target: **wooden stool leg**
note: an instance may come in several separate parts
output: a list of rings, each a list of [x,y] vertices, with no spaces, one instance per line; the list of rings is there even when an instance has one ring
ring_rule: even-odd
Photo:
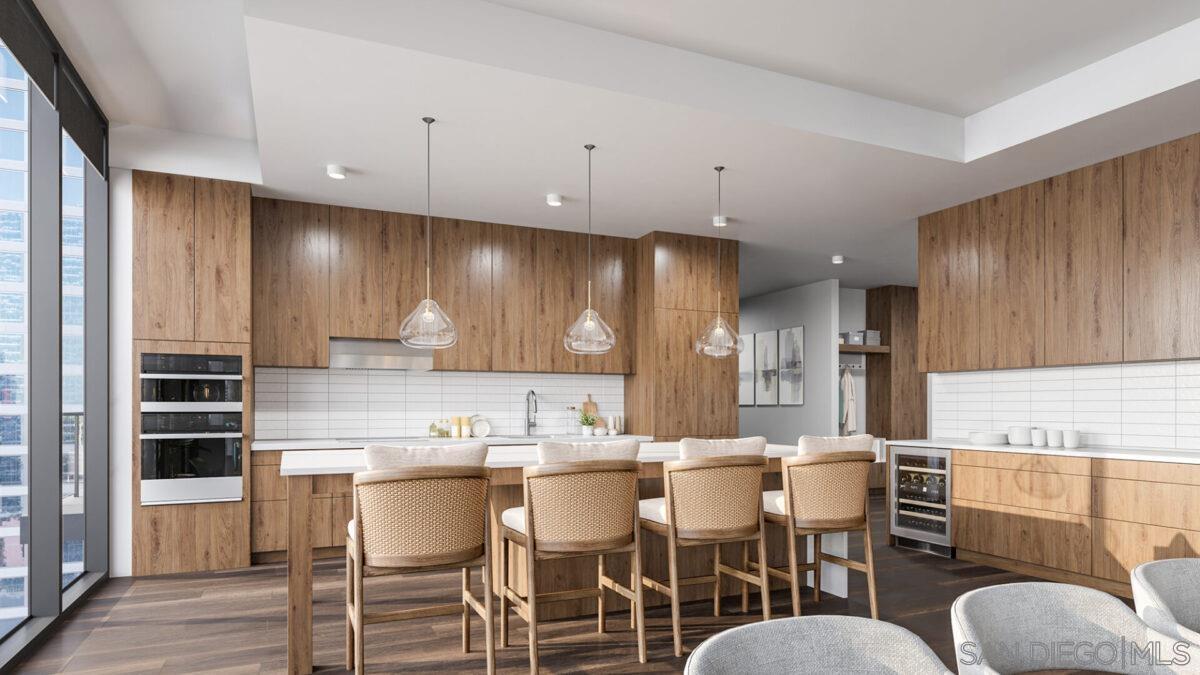
[[[821,565],[820,556],[822,544],[822,537],[819,533],[813,536],[813,561],[816,565],[814,572],[814,589],[813,593],[814,601],[820,602],[822,563]]]
[[[487,675],[495,675],[495,624],[492,574],[490,548],[490,544],[485,552],[485,564],[481,571],[484,587],[485,631],[486,669]]]
[[[679,595],[677,556],[675,543],[669,536],[667,541],[668,555],[668,564],[671,611],[674,651],[675,657],[681,657],[683,652],[682,647],[681,622]]]
[[[749,609],[749,585],[744,579],[741,583],[741,613],[748,613]],[[742,562],[741,569],[746,572],[750,572],[749,557],[749,541],[743,541],[741,545],[741,552]]]
[[[465,567],[461,571],[463,596],[462,603],[461,629],[462,631],[462,647],[463,653],[469,653],[471,648],[470,633],[470,614],[472,610],[466,599],[466,594],[470,592],[470,569]]]
[[[764,620],[770,620],[771,616],[770,583],[768,571],[769,569],[765,538],[762,534],[760,527],[760,535],[758,539],[758,554],[760,562],[759,568],[760,574],[760,589],[762,600],[762,615]]]
[[[636,623],[638,646],[639,662],[643,664],[647,662],[642,574],[640,543],[640,538],[635,532],[635,549],[632,553],[631,568],[631,576],[634,581],[631,587],[634,591],[635,600],[631,607],[631,621]]]
[[[606,600],[603,579],[606,573],[605,566],[605,556],[602,554],[597,556],[598,560],[597,564],[598,578],[597,583],[599,591],[597,602],[597,608],[598,620],[597,631],[602,634],[605,632],[606,612]]]
[[[793,616],[801,616],[798,563],[797,538],[795,531],[791,526],[785,527],[787,533],[788,547],[788,567],[790,592],[793,612]]]
[[[527,581],[526,585],[528,624],[528,633],[530,672],[536,675],[539,668],[537,633],[537,602],[536,561],[532,545],[533,541],[531,536],[526,546],[527,570]]]
[[[716,578],[713,587],[713,617],[720,617],[721,581],[721,574],[720,570],[721,558],[721,544],[714,544],[713,573]]]
[[[507,648],[509,644],[509,626],[508,622],[509,616],[509,603],[506,593],[509,589],[509,541],[502,536],[500,540],[501,549],[500,554],[500,570],[499,574],[500,584],[500,614],[499,618],[500,624],[500,648]]]
[[[348,540],[346,550],[345,570],[346,578],[346,600],[345,633],[345,654],[346,670],[354,669],[354,631],[351,612],[354,601],[353,566],[351,555],[351,544]]]
[[[867,526],[864,530],[864,539],[865,559],[867,571],[868,590],[871,613],[872,619],[878,619],[878,609],[876,593],[875,573],[873,561],[873,555],[871,533],[869,519]]]
[[[355,620],[354,654],[355,661],[354,666],[355,674],[360,675],[365,672],[365,652],[364,641],[365,629],[363,620],[365,600],[363,590],[363,576],[362,561],[356,559],[354,565],[354,595],[355,599],[354,612]]]
[[[640,572],[640,561],[637,567],[631,564],[630,583],[630,588],[640,593],[642,582]],[[639,627],[635,609],[631,604],[630,619],[630,629],[633,630]],[[635,557],[641,557],[634,553]]]

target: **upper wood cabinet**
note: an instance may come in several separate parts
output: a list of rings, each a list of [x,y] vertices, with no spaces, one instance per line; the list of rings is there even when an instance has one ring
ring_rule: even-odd
[[[253,352],[255,365],[264,366],[327,367],[330,320],[329,226],[330,206],[271,199],[254,198],[253,203],[253,261],[255,274],[253,300]]]
[[[414,214],[383,213],[383,244],[380,250],[382,257],[382,337],[386,339],[398,339],[402,323],[426,295],[426,243],[424,218]]]
[[[1117,362],[1122,360],[1122,196],[1121,159],[1113,159],[1046,180],[1045,313],[1045,365],[1057,365]]]
[[[1123,356],[1126,361],[1200,357],[1200,135],[1194,135],[1123,157],[1124,185],[1124,333]]]
[[[453,347],[436,350],[434,354],[434,367],[439,370],[492,371],[492,344],[495,337],[492,331],[492,240],[493,224],[434,217],[432,227],[433,260],[432,283],[433,296],[457,328],[459,341]]]
[[[137,339],[172,340],[192,340],[195,335],[195,178],[139,171],[133,171],[133,192],[134,230],[133,236],[134,256],[133,276],[134,302],[133,336]]]
[[[134,290],[133,330],[135,339],[245,343],[251,340],[251,223],[249,186],[241,183],[139,171],[133,171],[134,244],[133,286]]]
[[[249,343],[251,339],[252,312],[251,307],[251,193],[249,184],[227,181],[197,178],[195,182],[195,244],[194,251],[195,273],[195,341]]]
[[[331,337],[378,339],[383,337],[384,286],[382,282],[385,262],[384,248],[385,244],[383,214],[378,211],[330,206],[329,223],[329,275],[330,297],[336,301],[330,302],[329,329]]]
[[[991,369],[1032,367],[1044,363],[1044,263],[1043,259],[1045,224],[1044,182],[1038,182],[980,199],[979,252],[979,367]]]
[[[523,227],[495,225],[493,229],[491,303],[492,313],[492,356],[491,368],[496,371],[536,371],[539,342],[536,300],[538,293],[537,251],[539,230]]]
[[[654,306],[666,308],[715,311],[717,295],[717,239],[656,231],[653,235],[655,284],[654,289]],[[738,313],[738,245],[736,241],[721,240],[721,284],[722,312]]]
[[[535,251],[537,283],[534,311],[537,337],[536,362],[535,370],[542,372],[576,372],[576,356],[566,350],[563,341],[566,330],[584,309],[586,289],[576,282],[580,234],[573,232],[539,229],[536,233]]]
[[[975,201],[921,217],[918,222],[918,268],[919,284],[918,337],[918,362],[921,372],[969,370],[978,368],[980,360],[979,319],[979,202]]]

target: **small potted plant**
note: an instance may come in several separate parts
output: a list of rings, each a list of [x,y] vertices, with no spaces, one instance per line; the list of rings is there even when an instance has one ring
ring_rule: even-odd
[[[588,436],[593,435],[595,425],[597,420],[596,416],[586,412],[581,411],[579,415],[579,419],[581,426],[581,435]]]

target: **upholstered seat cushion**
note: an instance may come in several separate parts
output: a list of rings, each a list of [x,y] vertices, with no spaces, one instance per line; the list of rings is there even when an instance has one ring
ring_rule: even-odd
[[[520,533],[525,533],[525,508],[522,506],[509,508],[502,512],[501,517],[502,524]]]
[[[772,514],[786,515],[786,502],[783,490],[771,490],[763,492],[763,504],[764,512]]]
[[[741,455],[764,455],[767,441],[763,436],[751,437],[734,439],[704,439],[684,438],[679,441],[680,456],[683,460],[722,456]]]
[[[348,523],[347,529],[348,535],[351,539],[355,538],[355,520],[351,519]]]
[[[539,464],[548,464],[592,460],[637,460],[640,444],[635,438],[607,442],[583,442],[579,443],[548,441],[539,442],[537,446]]]
[[[663,524],[667,524],[667,518],[665,500],[663,497],[641,499],[639,502],[639,517],[643,519]]]
[[[368,470],[374,470],[426,465],[455,466],[483,466],[487,456],[487,446],[482,441],[449,445],[403,446],[369,445],[364,450]]]

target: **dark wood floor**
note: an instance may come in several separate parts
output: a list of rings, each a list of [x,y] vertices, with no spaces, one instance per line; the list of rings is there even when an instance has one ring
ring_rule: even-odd
[[[27,673],[276,673],[285,671],[286,566],[270,565],[229,572],[111,580],[72,615],[52,638],[18,668]],[[910,629],[926,641],[948,665],[954,662],[948,607],[955,597],[971,589],[1028,578],[995,569],[886,546],[883,536],[883,502],[877,498],[873,525],[881,618]],[[593,619],[548,622],[542,625],[541,660],[547,672],[641,672],[681,670],[685,659],[672,657],[669,611],[658,608],[647,612],[649,664],[637,664],[635,636],[628,628],[628,613],[610,615],[609,634],[599,635]],[[454,672],[483,670],[483,652],[461,654],[458,617],[444,617],[368,627],[365,656],[370,672]],[[318,562],[315,577],[315,660],[321,672],[342,672],[344,636],[342,618],[344,579],[341,561]],[[457,572],[406,579],[391,577],[368,580],[367,598],[384,602],[390,599],[415,606],[453,601],[458,585]],[[748,615],[711,616],[711,602],[684,605],[685,652],[719,630],[761,618],[755,606]],[[816,604],[806,595],[804,613],[869,615],[862,575],[851,573],[850,599],[826,597]],[[512,617],[512,647],[498,652],[498,668],[511,672],[528,671],[524,623]],[[775,591],[772,609],[781,616],[791,613],[787,591]],[[482,625],[475,620],[475,646],[483,646]],[[851,540],[851,555],[861,556],[861,538]],[[735,612],[737,602],[727,602],[725,611]]]

